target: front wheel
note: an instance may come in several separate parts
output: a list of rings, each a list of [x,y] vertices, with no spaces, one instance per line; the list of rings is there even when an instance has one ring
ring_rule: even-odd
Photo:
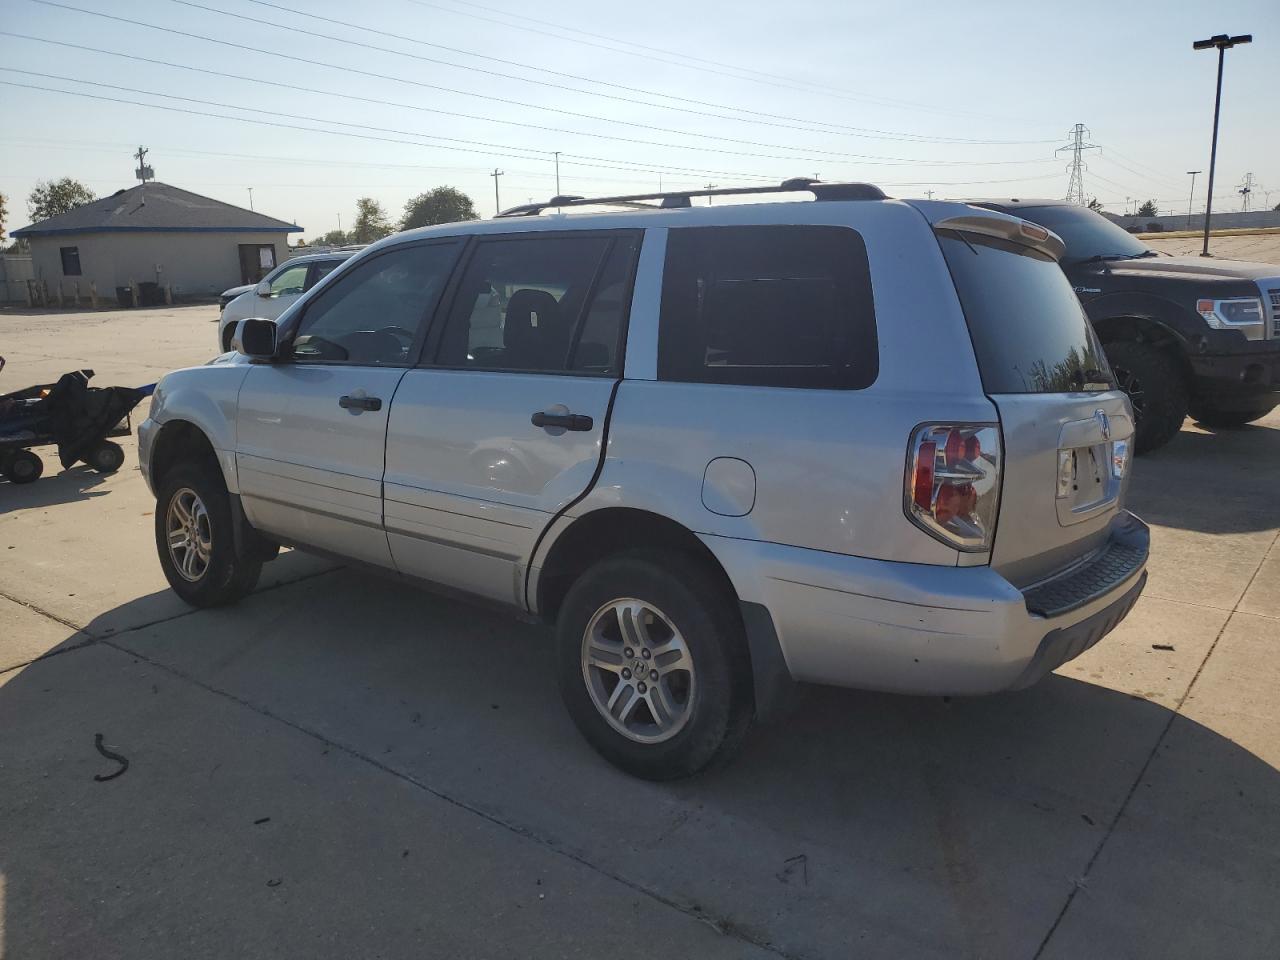
[[[1191,405],[1190,414],[1195,421],[1214,428],[1237,428],[1256,421],[1270,413],[1277,405],[1271,404],[1260,407],[1242,410],[1222,410],[1209,403],[1198,402]]]
[[[9,481],[16,484],[25,484],[35,482],[43,473],[43,462],[39,456],[32,451],[23,449],[16,451],[4,460],[2,472]]]
[[[1165,445],[1178,433],[1187,415],[1189,398],[1186,380],[1174,357],[1149,344],[1133,341],[1119,341],[1106,344],[1105,352],[1119,387],[1128,395],[1135,415],[1134,451],[1138,454],[1149,452]]]
[[[730,594],[698,565],[678,554],[635,552],[604,560],[579,577],[566,596],[557,620],[558,672],[563,701],[580,732],[605,759],[632,775],[653,780],[669,780],[692,775],[715,760],[726,760],[742,741],[753,715],[750,674],[743,629]]]
[[[250,592],[256,584],[261,570],[261,561],[238,556],[235,549],[230,502],[220,475],[214,476],[215,467],[186,463],[166,473],[159,487],[155,515],[155,536],[161,566],[172,589],[187,603],[196,607],[212,607],[234,603]]]

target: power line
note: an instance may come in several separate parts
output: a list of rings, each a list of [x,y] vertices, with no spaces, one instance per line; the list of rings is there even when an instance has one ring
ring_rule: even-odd
[[[672,149],[688,149],[727,153],[731,152],[691,145],[667,143],[495,118],[358,95],[336,90],[329,90],[173,62],[57,40],[0,30],[0,35],[36,41],[161,66],[325,96],[490,123],[495,123],[542,131]],[[701,134],[645,125],[636,126],[682,136],[690,136],[766,149],[799,150],[803,148]],[[813,152],[834,158],[862,162],[885,160],[890,161],[928,163],[928,161],[872,155],[851,154],[819,150]],[[12,68],[0,68],[29,75],[97,85],[94,81]],[[938,165],[987,165],[987,162],[943,161]],[[150,92],[127,87],[116,87],[131,92]],[[789,160],[794,158],[775,155],[767,159]],[[732,152],[742,156],[760,156],[751,154]],[[1001,161],[1015,164],[1023,161]]]
[[[532,23],[613,43],[631,46],[643,50],[691,61],[686,63],[565,36],[420,0],[408,0],[416,5],[482,21],[598,48],[731,78],[809,93],[818,93],[845,100],[946,115],[980,117],[1003,120],[1007,118],[971,111],[945,109],[917,102],[893,98],[878,97],[717,61],[582,30],[577,28],[499,10],[479,4],[467,3],[462,5],[491,12],[526,23]],[[724,68],[739,73],[727,73],[707,66]]]
[[[677,96],[550,69],[486,54],[477,53],[318,14],[312,11],[299,11],[265,0],[247,0],[252,3],[303,17],[431,48],[586,83],[723,110],[730,110],[776,121],[792,121],[796,118]],[[525,83],[537,84],[584,95],[604,97],[638,105],[678,111],[719,119],[746,122],[743,117],[735,117],[646,102],[485,69],[471,65],[454,63],[364,42],[354,39],[286,25],[188,0],[169,0],[169,2],[223,16],[344,44]],[[804,121],[811,124],[850,132],[843,135],[912,142],[993,145],[1013,145],[1053,142],[1044,140],[1036,141],[987,140],[941,137],[853,127],[819,121]],[[792,123],[778,124],[769,124],[804,131]],[[831,133],[831,129],[820,131],[807,131]]]

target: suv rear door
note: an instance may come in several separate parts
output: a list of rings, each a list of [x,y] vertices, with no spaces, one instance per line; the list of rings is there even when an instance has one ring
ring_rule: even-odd
[[[386,450],[384,521],[395,564],[401,572],[509,603],[523,601],[523,566],[547,524],[590,486],[602,455],[607,416],[621,369],[626,322],[641,234],[640,230],[543,232],[481,237],[473,242],[447,310],[426,350],[427,363],[406,373],[392,403]]]
[[[967,321],[985,390],[999,411],[1004,451],[1004,470],[999,519],[990,563],[1012,582],[1022,587],[1062,568],[1104,542],[1126,484],[1133,425],[1128,399],[1116,389],[1101,349],[1069,283],[1053,257],[1023,241],[993,234],[987,229],[1017,232],[1017,221],[1003,220],[982,224],[982,217],[937,223],[939,239]]]

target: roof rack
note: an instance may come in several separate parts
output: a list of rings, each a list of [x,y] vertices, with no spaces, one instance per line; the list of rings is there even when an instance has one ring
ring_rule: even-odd
[[[801,177],[788,179],[776,186],[729,188],[714,188],[698,190],[626,195],[592,198],[567,195],[556,196],[547,201],[516,206],[499,212],[496,216],[502,218],[536,215],[549,208],[603,205],[616,205],[636,208],[659,209],[687,208],[692,206],[691,198],[785,193],[805,191],[812,192],[817,200],[887,200],[887,195],[877,186],[865,183],[845,182],[826,183],[815,179]],[[646,201],[659,201],[656,205]]]

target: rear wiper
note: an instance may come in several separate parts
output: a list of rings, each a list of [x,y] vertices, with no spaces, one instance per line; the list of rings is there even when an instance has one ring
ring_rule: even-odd
[[[1143,252],[1134,254],[1098,254],[1075,261],[1077,263],[1105,262],[1113,260],[1124,260],[1159,256],[1159,253],[1153,250],[1148,250]]]
[[[1077,369],[1073,374],[1073,381],[1082,388],[1091,385],[1101,386],[1109,388],[1113,386],[1112,381],[1101,371],[1094,368],[1086,368],[1082,369]]]

